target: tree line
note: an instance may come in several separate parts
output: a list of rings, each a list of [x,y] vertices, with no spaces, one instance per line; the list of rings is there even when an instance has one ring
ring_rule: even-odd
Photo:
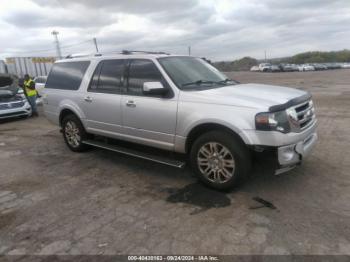
[[[345,62],[350,62],[350,50],[346,50],[325,52],[316,51],[306,52],[294,55],[295,56],[280,58],[270,59],[267,61],[274,64],[285,63],[299,64],[314,63],[322,63]],[[259,64],[266,61],[259,60],[251,57],[244,57],[238,60],[230,61],[224,61],[214,62],[213,65],[217,68],[222,71],[248,71],[251,67]]]

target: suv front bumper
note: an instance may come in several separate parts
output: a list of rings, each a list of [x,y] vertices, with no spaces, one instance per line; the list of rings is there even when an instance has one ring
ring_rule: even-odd
[[[307,137],[303,140],[296,143],[285,146],[282,146],[277,148],[278,161],[280,168],[276,170],[276,174],[280,174],[284,172],[288,171],[293,168],[302,161],[302,159],[309,155],[312,149],[315,145],[318,138],[317,133],[315,132],[313,133],[312,133]]]
[[[30,105],[27,100],[22,107],[15,108],[11,108],[5,109],[0,110],[0,119],[5,119],[14,117],[25,116],[29,116],[32,114],[32,110]]]

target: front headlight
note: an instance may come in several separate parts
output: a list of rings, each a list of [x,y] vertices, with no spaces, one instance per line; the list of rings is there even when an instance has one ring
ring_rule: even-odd
[[[272,112],[274,113],[269,112],[259,113],[255,116],[255,122],[256,128],[257,130],[266,131],[278,131],[284,133],[289,133],[290,131],[290,126],[286,112],[287,111],[279,111],[277,112]]]

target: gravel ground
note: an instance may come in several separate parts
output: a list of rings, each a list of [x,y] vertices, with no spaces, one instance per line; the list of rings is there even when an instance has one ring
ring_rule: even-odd
[[[226,194],[209,190],[197,184],[189,169],[180,170],[98,149],[80,154],[70,152],[65,145],[57,127],[52,125],[43,117],[3,122],[0,126],[0,254],[211,254],[350,254],[350,160],[349,156],[350,138],[350,69],[324,72],[268,73],[237,72],[227,74],[243,83],[249,82],[273,84],[297,87],[310,91],[313,95],[319,122],[319,141],[311,156],[299,167],[286,174],[275,176],[257,164],[251,179],[246,184],[232,192]],[[266,208],[251,209],[257,205],[253,197],[259,197],[272,202],[276,209]]]

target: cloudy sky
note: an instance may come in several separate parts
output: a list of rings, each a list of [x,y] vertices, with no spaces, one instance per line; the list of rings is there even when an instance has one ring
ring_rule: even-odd
[[[350,49],[350,0],[154,0],[0,0],[0,40],[0,58],[15,56],[55,55],[52,31],[57,30],[63,54],[94,52],[93,37],[97,38],[100,51],[104,53],[126,49],[137,50],[164,51],[180,54],[186,54],[190,44],[193,55],[207,57],[213,60],[230,60],[246,56],[263,58],[265,49],[269,57],[280,57],[311,50],[333,50]]]

